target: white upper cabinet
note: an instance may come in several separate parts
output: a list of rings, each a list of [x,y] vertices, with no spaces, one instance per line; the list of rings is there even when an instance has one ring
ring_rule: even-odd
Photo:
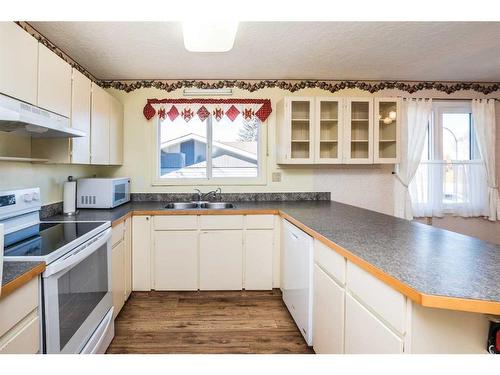
[[[110,117],[109,121],[110,127],[110,158],[109,163],[113,165],[121,165],[123,162],[123,107],[121,103],[116,99],[110,95]]]
[[[37,104],[37,87],[38,41],[13,22],[0,22],[0,92],[4,94],[32,104]]]
[[[345,138],[344,157],[344,163],[351,164],[368,164],[373,163],[373,98],[346,98],[345,105]]]
[[[110,103],[109,94],[96,84],[92,83],[91,118],[91,164],[108,165],[110,162]]]
[[[77,164],[90,164],[90,148],[91,130],[90,126],[91,106],[91,80],[75,69],[73,69],[72,93],[71,110],[71,126],[86,133],[85,137],[72,138],[72,157],[71,162]]]
[[[67,117],[71,116],[71,98],[72,90],[71,86],[72,70],[71,66],[58,56],[42,44],[39,43],[38,62],[38,98],[37,105],[42,108]]]
[[[400,144],[399,140],[400,134],[400,100],[395,98],[375,98],[375,105],[374,150],[374,162],[384,164],[394,164],[399,162],[399,150]]]
[[[342,100],[338,98],[316,98],[316,116],[314,148],[315,152],[315,162],[322,164],[337,164],[342,162],[343,116]]]

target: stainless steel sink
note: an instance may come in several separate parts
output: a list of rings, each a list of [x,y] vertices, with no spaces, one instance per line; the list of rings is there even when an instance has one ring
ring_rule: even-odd
[[[207,203],[203,203],[201,206],[201,208],[210,209],[229,209],[234,208],[234,204],[225,202],[209,202]]]
[[[175,202],[173,203],[169,203],[164,207],[167,209],[192,209],[197,208],[199,207],[198,203],[194,202]]]

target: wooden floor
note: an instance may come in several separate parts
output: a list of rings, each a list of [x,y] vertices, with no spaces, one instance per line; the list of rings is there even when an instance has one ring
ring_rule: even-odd
[[[115,321],[115,337],[108,349],[108,353],[230,353],[236,354],[247,353],[310,353],[314,352],[306,344],[288,311],[282,301],[280,290],[271,291],[205,292],[134,292]]]

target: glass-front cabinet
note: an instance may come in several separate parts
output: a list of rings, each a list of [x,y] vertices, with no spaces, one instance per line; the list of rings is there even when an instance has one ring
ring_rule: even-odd
[[[342,162],[342,151],[343,117],[342,102],[340,98],[316,98],[316,109],[315,107],[316,118],[315,157],[315,162],[322,164],[337,164]]]
[[[399,159],[400,113],[400,100],[396,98],[375,98],[375,110],[374,149],[374,162],[384,164],[393,164],[398,163]]]
[[[345,136],[344,163],[357,164],[368,164],[373,163],[373,98],[347,98],[345,102],[346,113]]]

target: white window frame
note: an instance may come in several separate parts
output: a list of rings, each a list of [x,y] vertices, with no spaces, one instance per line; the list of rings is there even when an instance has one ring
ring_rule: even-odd
[[[160,136],[162,120],[158,117],[152,128],[153,156],[152,169],[152,186],[213,186],[267,185],[267,174],[268,152],[267,148],[268,142],[268,127],[267,120],[260,123],[258,138],[258,173],[257,177],[229,177],[231,178],[222,177],[210,178],[212,167],[212,114],[207,119],[207,167],[207,178],[160,178]]]

